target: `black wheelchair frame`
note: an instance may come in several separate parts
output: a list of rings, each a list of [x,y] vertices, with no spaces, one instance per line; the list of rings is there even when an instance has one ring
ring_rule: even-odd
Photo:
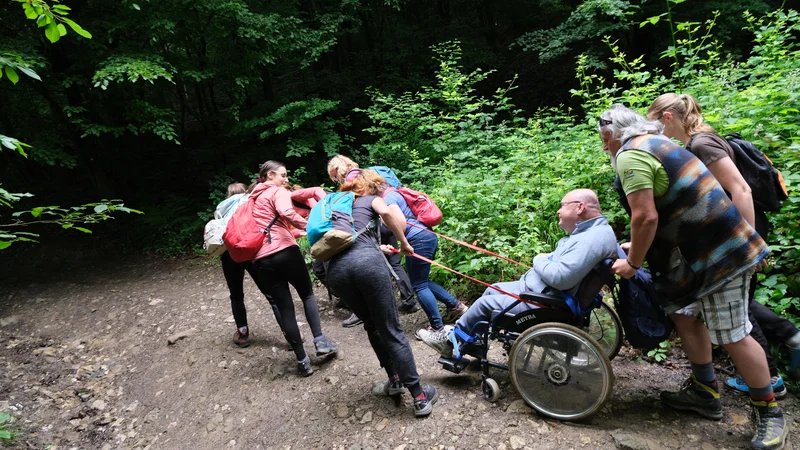
[[[537,325],[548,324],[560,324],[569,325],[582,330],[590,325],[592,312],[600,306],[602,297],[599,293],[603,286],[608,286],[614,295],[615,279],[610,270],[611,261],[607,260],[597,265],[582,281],[576,297],[583,308],[587,309],[583,315],[575,315],[563,297],[533,292],[525,292],[520,295],[521,300],[516,300],[487,321],[479,321],[470,331],[471,341],[461,341],[458,350],[460,358],[440,357],[438,362],[447,370],[454,373],[461,373],[472,361],[464,356],[471,356],[480,360],[482,371],[482,388],[484,398],[493,403],[500,395],[499,386],[490,376],[490,368],[509,370],[509,365],[489,360],[490,341],[494,340],[500,342],[509,356],[512,346],[522,333]],[[613,310],[607,306],[619,334],[618,343],[606,356],[611,359],[618,351],[622,341],[622,331],[620,319]],[[537,309],[529,309],[512,316],[507,313],[524,301],[534,303],[542,307]],[[601,350],[606,350],[595,340],[593,344]]]

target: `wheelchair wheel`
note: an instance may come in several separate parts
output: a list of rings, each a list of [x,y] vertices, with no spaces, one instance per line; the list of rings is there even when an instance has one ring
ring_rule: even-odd
[[[521,334],[512,347],[509,358],[509,369],[514,386],[526,402],[539,412],[547,416],[562,420],[577,420],[590,416],[599,410],[611,395],[614,379],[609,360],[603,348],[587,333],[575,327],[559,323],[545,323],[534,326]]]
[[[620,317],[612,307],[603,302],[600,307],[596,308],[590,312],[584,330],[601,345],[609,360],[612,360],[619,352],[623,344],[624,334]]]
[[[496,402],[499,398],[501,393],[498,383],[494,379],[490,378],[483,379],[482,387],[483,395],[485,400],[492,403]]]

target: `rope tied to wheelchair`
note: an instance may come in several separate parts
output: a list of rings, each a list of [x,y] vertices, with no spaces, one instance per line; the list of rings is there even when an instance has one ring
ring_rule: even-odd
[[[519,295],[511,293],[496,286],[477,279],[428,258],[415,254],[409,255],[435,266],[439,267],[479,284],[499,292],[521,302],[540,308],[551,308],[551,305],[547,305],[531,300],[523,298]],[[438,233],[426,227],[407,221],[408,225],[428,232],[466,247],[530,269],[533,268],[521,262],[514,260],[460,240]],[[571,312],[577,316],[584,315],[592,309],[591,306],[586,309],[582,308],[579,301],[571,294],[567,291],[561,291],[565,301]],[[596,297],[593,302],[595,305],[602,300],[602,294],[598,294],[599,299]],[[462,332],[463,336],[458,336],[464,339],[468,335]],[[396,249],[391,249],[395,254],[400,252]]]
[[[418,254],[415,253],[410,256],[441,268],[479,284],[497,291],[503,294],[525,303],[542,308],[549,308],[549,306],[530,300],[524,299],[518,295],[507,291],[503,289],[470,276]],[[487,250],[480,249],[479,247],[436,233],[429,229],[420,226],[420,228],[435,234],[446,238],[465,246],[469,248],[473,248],[479,251],[499,257],[526,267],[528,266],[510,259],[492,253]],[[395,248],[391,248],[392,253],[398,253],[401,251]],[[417,225],[411,224],[411,225],[419,227]]]

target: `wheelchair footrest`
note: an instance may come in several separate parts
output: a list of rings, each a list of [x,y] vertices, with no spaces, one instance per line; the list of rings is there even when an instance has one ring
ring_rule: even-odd
[[[444,369],[457,374],[463,371],[469,364],[472,361],[463,357],[459,360],[454,358],[448,358],[441,356],[438,361],[442,365]]]

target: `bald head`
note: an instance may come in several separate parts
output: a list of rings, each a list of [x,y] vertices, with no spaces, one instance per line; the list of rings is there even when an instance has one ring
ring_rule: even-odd
[[[559,220],[559,226],[566,231],[570,233],[575,229],[577,223],[591,219],[601,215],[601,211],[598,198],[594,191],[587,189],[578,189],[569,192],[563,198],[561,202],[561,206],[558,212]]]
[[[573,196],[573,200],[582,202],[585,207],[586,211],[582,216],[583,220],[589,219],[601,215],[601,211],[598,197],[594,191],[590,189],[576,189],[567,194]]]

